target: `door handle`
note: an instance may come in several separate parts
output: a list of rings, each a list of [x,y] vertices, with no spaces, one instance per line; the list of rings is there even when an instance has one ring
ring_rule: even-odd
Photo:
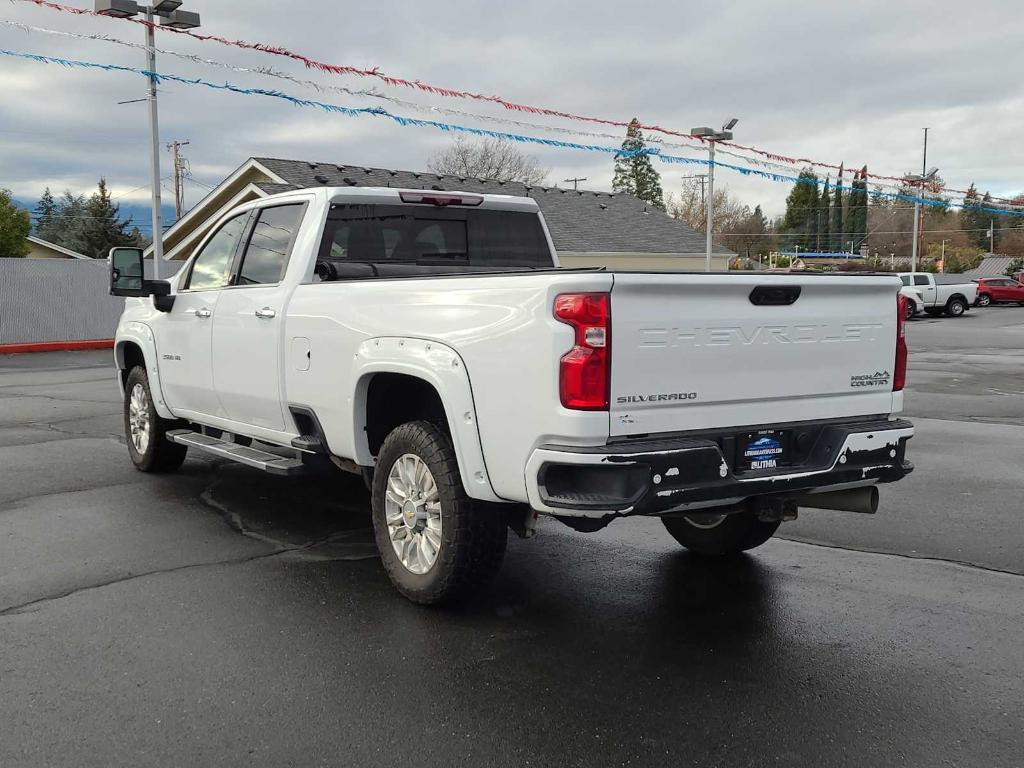
[[[256,317],[262,319],[273,319],[276,315],[276,311],[269,307],[265,307],[257,310],[255,312]]]
[[[207,308],[203,307],[196,310],[195,314],[197,318],[209,318],[212,314],[211,310]]]

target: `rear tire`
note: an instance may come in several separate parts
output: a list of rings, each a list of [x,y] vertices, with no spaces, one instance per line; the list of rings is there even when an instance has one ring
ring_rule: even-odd
[[[169,441],[166,437],[167,430],[177,426],[177,422],[161,418],[156,412],[146,370],[141,366],[136,366],[129,372],[125,385],[124,416],[125,436],[130,458],[137,469],[144,472],[171,472],[179,469],[186,457],[187,447]]]
[[[386,437],[380,451],[372,482],[372,513],[376,540],[385,570],[397,590],[411,601],[428,605],[447,604],[469,596],[487,585],[501,567],[507,540],[507,519],[501,507],[471,499],[464,491],[452,440],[436,425],[425,420],[401,424]]]
[[[692,552],[707,556],[725,556],[756,548],[770,539],[778,529],[781,521],[767,522],[759,520],[755,514],[747,512],[720,516],[718,520],[702,520],[685,516],[661,518],[664,526],[677,542]]]
[[[977,299],[977,306],[982,307],[987,307],[991,305],[992,301],[990,295],[986,294],[980,294]]]
[[[948,301],[945,310],[946,314],[951,317],[959,317],[963,315],[967,308],[966,302],[963,299],[954,297]]]

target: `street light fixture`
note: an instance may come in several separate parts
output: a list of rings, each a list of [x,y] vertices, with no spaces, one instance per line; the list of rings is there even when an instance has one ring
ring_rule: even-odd
[[[154,24],[154,16],[159,16],[161,25],[177,29],[192,29],[200,26],[200,14],[178,10],[183,0],[155,0],[154,6],[141,6],[134,0],[95,0],[94,10],[99,14],[116,18],[130,18],[140,13],[146,16],[146,69],[149,81],[149,117],[151,137],[151,172],[153,251],[154,256],[153,279],[159,279],[163,252],[161,210],[161,185],[156,66]]]
[[[186,11],[174,11],[166,16],[161,18],[160,25],[180,30],[193,29],[200,26],[200,17],[198,13]]]
[[[921,204],[918,198],[914,203],[914,223],[912,244],[911,265],[911,272],[916,272],[917,268]],[[909,175],[905,178],[909,183],[918,185],[920,190],[917,198],[923,197],[925,184],[933,180],[938,172],[938,168],[933,167],[926,173],[918,175]]]
[[[723,124],[722,129],[717,131],[707,126],[690,129],[690,134],[695,137],[703,138],[707,140],[709,151],[708,191],[706,210],[706,271],[710,272],[712,267],[714,192],[714,165],[715,145],[717,141],[728,141],[733,139],[732,130],[738,122],[738,118],[731,118]]]
[[[133,0],[96,0],[95,7],[96,13],[106,16],[116,18],[129,18],[138,14],[140,9],[137,2]]]

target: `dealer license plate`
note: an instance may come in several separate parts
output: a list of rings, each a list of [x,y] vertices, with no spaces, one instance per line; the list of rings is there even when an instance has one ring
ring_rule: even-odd
[[[739,442],[740,446],[740,465],[746,469],[755,470],[765,470],[774,469],[786,463],[788,450],[788,434],[782,431],[772,430],[762,430],[744,435]]]

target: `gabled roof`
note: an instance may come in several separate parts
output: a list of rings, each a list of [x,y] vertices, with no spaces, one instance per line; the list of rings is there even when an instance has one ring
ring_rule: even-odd
[[[326,186],[365,186],[427,189],[527,196],[536,200],[547,222],[556,250],[563,253],[700,254],[705,253],[705,237],[685,224],[631,195],[524,185],[519,182],[507,182],[415,172],[268,158],[253,158],[254,162],[268,170],[286,184],[257,182],[256,186],[268,194],[299,188]],[[733,252],[716,243],[714,253],[723,256],[733,256]]]
[[[90,257],[37,237],[31,235],[26,238],[31,242],[42,247],[48,248],[58,252],[70,258],[89,260]]]

